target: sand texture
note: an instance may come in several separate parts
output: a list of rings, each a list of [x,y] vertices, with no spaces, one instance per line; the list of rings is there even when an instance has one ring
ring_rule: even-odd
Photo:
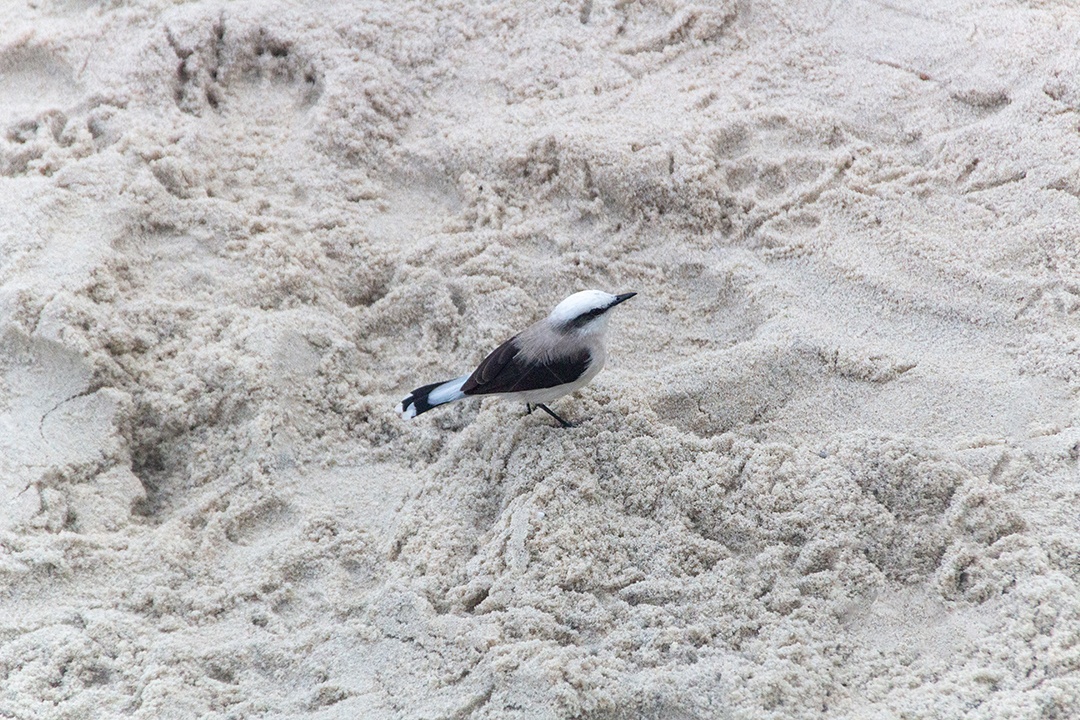
[[[499,719],[1080,718],[1080,12],[1070,2],[576,0],[572,2],[242,2],[143,0],[7,0],[0,4],[0,717]],[[640,294],[614,312],[608,365],[589,387],[553,407],[580,426],[567,430],[517,404],[471,400],[403,422],[394,405],[411,387],[456,376],[571,292],[588,288]]]

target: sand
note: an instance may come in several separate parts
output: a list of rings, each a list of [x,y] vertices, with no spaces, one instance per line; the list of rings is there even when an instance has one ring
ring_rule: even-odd
[[[716,2],[582,0],[573,3],[423,2],[352,3],[11,0],[0,10],[0,718],[1080,718],[1080,206],[1080,14],[1066,2]],[[458,375],[572,291],[640,292],[613,317],[609,364],[588,388],[555,404],[574,430],[510,403],[468,401],[402,422],[394,405],[413,386]]]

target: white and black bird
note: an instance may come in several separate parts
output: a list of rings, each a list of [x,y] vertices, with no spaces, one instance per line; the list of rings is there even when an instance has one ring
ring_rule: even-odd
[[[557,305],[549,315],[508,340],[487,356],[473,372],[448,381],[429,384],[415,389],[401,401],[399,411],[403,418],[409,419],[441,405],[474,396],[492,396],[525,402],[529,413],[534,406],[545,411],[565,427],[572,425],[552,411],[546,404],[583,387],[597,375],[606,361],[605,341],[610,309],[636,295],[632,292],[616,295],[596,290],[586,290],[571,295]]]

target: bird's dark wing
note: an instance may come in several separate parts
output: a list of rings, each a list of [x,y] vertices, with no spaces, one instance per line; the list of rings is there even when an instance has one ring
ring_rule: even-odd
[[[482,362],[461,388],[462,392],[467,395],[520,392],[553,387],[573,382],[587,370],[591,360],[590,352],[585,349],[563,359],[542,363],[532,362],[522,359],[516,336],[501,345]]]

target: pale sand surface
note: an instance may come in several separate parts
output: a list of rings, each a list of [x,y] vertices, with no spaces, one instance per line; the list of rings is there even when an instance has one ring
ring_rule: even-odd
[[[1080,14],[1066,2],[719,2],[644,1],[335,3],[6,0],[0,21],[0,718],[1067,718],[1080,716]],[[591,386],[554,407],[581,425],[568,431],[518,405],[470,401],[403,423],[393,406],[413,386],[458,375],[573,290],[639,291],[612,319],[611,362]]]

